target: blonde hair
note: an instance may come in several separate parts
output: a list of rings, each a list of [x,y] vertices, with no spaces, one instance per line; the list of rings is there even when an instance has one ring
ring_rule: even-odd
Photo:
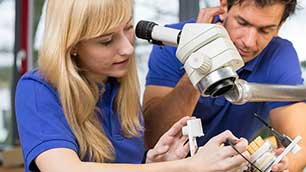
[[[112,144],[105,134],[97,117],[99,111],[95,105],[101,96],[98,88],[97,83],[89,80],[77,64],[76,59],[71,57],[72,48],[81,41],[90,39],[106,33],[115,28],[124,22],[128,21],[132,14],[131,8],[132,4],[131,0],[49,0],[47,7],[46,24],[43,44],[39,56],[39,68],[44,78],[56,88],[59,94],[61,104],[66,118],[77,140],[80,150],[80,158],[82,159],[88,156],[90,161],[99,162],[111,162],[114,158],[114,150]],[[120,86],[116,99],[116,109],[119,115],[123,133],[127,137],[140,136],[140,132],[142,128],[140,121],[139,95],[138,82],[136,70],[135,59],[131,58],[127,75],[118,79]]]

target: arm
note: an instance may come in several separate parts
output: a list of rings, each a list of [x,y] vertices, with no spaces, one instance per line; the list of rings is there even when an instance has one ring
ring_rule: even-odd
[[[168,87],[162,86],[146,86],[144,94],[143,105],[143,109],[144,113],[146,130],[145,131],[145,143],[148,148],[152,148],[163,133],[165,133],[170,127],[172,125],[181,118],[186,115],[191,116],[195,106],[200,96],[200,94],[193,86],[188,78],[186,74],[185,74],[178,83],[175,88]]]
[[[167,169],[168,172],[175,171],[179,172],[180,171],[185,172],[183,171],[188,171],[184,162],[179,163],[175,162],[167,162],[167,164],[156,163],[148,164],[136,164],[138,165],[130,164],[122,164],[104,163],[82,162],[79,158],[77,154],[73,151],[69,149],[61,148],[55,148],[57,149],[52,149],[44,152],[36,158],[36,163],[39,168],[41,172],[65,172],[69,171],[78,172],[85,172],[83,171],[92,172],[128,172],[143,171],[150,172],[167,171],[162,169],[168,168]],[[185,160],[178,160],[181,161],[187,161]]]
[[[63,170],[70,171],[93,171],[101,169],[105,169],[105,171],[122,171],[123,168],[125,172],[126,171],[136,171],[144,169],[140,171],[148,171],[148,167],[156,169],[153,170],[157,170],[162,167],[160,167],[157,165],[154,166],[150,165],[149,167],[138,165],[139,166],[126,164],[122,165],[89,163],[90,162],[81,162],[76,154],[73,150],[69,149],[62,148],[58,148],[47,151],[37,158],[36,164],[41,168],[41,171],[57,171],[62,169],[57,169],[57,165],[49,164],[45,164],[45,162],[53,162],[53,159],[57,159],[57,161],[64,162],[67,166],[63,165]],[[171,127],[171,129],[164,134],[159,140],[159,142],[155,145],[154,149],[150,149],[147,154],[146,163],[148,163],[177,160],[182,159],[186,156],[189,151],[189,147],[188,144],[185,144],[188,139],[187,137],[182,135],[182,127],[186,125],[188,120],[193,119],[189,117],[184,117]],[[180,167],[179,166],[175,166],[174,170]],[[57,157],[60,154],[64,156]],[[68,158],[62,158],[66,156]],[[54,162],[55,164],[59,162]],[[172,164],[166,164],[171,165]]]
[[[227,171],[239,169],[246,161],[229,146],[219,147],[229,138],[233,139],[237,141],[236,148],[246,156],[248,156],[246,151],[247,143],[246,139],[238,139],[231,134],[228,130],[211,139],[195,156],[186,159],[164,162],[145,164],[123,164],[105,163],[83,162],[79,159],[77,153],[72,150],[65,148],[60,148],[50,149],[40,154],[40,155],[34,160],[41,172],[65,172],[69,171],[78,172],[133,172],[137,171],[138,172],[200,172]]]
[[[306,109],[306,104],[304,103],[296,103],[294,104],[274,109],[270,112],[270,120],[273,127],[274,128],[279,131],[287,135],[293,139],[294,138],[298,135],[299,135],[303,138],[299,143],[299,144],[302,148],[300,152],[293,156],[290,152],[288,156],[289,160],[289,170],[292,171],[302,172],[304,168],[306,165],[306,158],[305,160],[306,154],[306,115],[305,117]]]

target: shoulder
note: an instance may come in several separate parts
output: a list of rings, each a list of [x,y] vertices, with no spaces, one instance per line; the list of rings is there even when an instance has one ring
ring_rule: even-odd
[[[274,65],[279,65],[283,64],[284,65],[288,65],[299,66],[299,61],[298,56],[294,47],[293,46],[293,45],[289,40],[283,39],[279,37],[274,37],[263,51],[259,56],[263,56],[261,57],[265,63],[269,63],[269,66]]]
[[[267,48],[270,49],[278,49],[283,48],[285,47],[294,49],[292,42],[286,39],[284,39],[280,37],[274,37],[268,45]]]
[[[36,108],[41,109],[41,106],[46,105],[51,106],[49,105],[56,106],[56,107],[60,105],[59,101],[59,97],[58,93],[54,87],[44,79],[39,70],[33,70],[24,74],[19,80],[16,89],[16,108],[18,108],[22,107],[27,104],[31,104],[35,105]],[[24,100],[28,100],[25,103]]]
[[[46,83],[46,81],[43,77],[41,73],[38,69],[34,69],[32,70],[27,72],[21,77],[19,81],[30,80],[36,81],[37,82]]]
[[[264,53],[267,54],[274,56],[278,56],[285,57],[284,55],[292,55],[296,57],[297,57],[296,51],[293,45],[289,40],[278,37],[274,37],[267,46],[264,50]]]
[[[56,91],[54,87],[46,80],[44,79],[42,74],[41,73],[38,69],[34,69],[34,70],[29,71],[22,76],[19,80],[18,82],[17,89],[19,89],[25,87],[33,87],[37,89],[38,88],[44,88],[48,90],[53,93],[56,93]]]
[[[291,42],[285,39],[283,39],[279,37],[274,37],[271,41],[261,54],[260,56],[262,56],[261,65],[262,66],[267,69],[267,72],[268,80],[272,82],[288,84],[293,84],[300,83],[302,82],[301,75],[300,63],[296,51]]]

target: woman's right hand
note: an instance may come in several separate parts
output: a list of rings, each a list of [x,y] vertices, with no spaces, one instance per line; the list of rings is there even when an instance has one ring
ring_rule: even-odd
[[[221,146],[229,139],[235,140],[236,143],[235,148],[240,152],[247,158],[249,158],[249,155],[247,151],[247,147],[248,143],[246,139],[241,138],[241,139],[236,138],[231,132],[227,130],[220,134],[210,139],[194,156],[187,159],[189,163],[191,171],[197,172],[201,172],[205,171],[210,172],[217,172],[234,171],[238,171],[242,167],[247,164],[247,161],[240,155],[230,146]]]

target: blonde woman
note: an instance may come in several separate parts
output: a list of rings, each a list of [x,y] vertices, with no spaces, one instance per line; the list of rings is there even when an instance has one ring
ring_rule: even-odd
[[[190,117],[186,117],[177,122],[171,129],[162,136],[156,146],[145,155],[143,140],[143,121],[140,107],[133,46],[134,38],[131,9],[131,0],[49,0],[47,6],[46,23],[43,42],[39,57],[39,68],[29,72],[20,79],[16,94],[16,110],[18,126],[25,163],[25,171],[63,172],[140,171],[163,171],[167,172],[206,171],[226,171],[238,168],[246,162],[230,146],[220,147],[228,137],[237,140],[237,149],[245,154],[247,141],[235,138],[229,131],[223,133],[215,137],[194,156],[190,158],[182,159],[188,154],[187,138],[181,135],[181,129]]]

